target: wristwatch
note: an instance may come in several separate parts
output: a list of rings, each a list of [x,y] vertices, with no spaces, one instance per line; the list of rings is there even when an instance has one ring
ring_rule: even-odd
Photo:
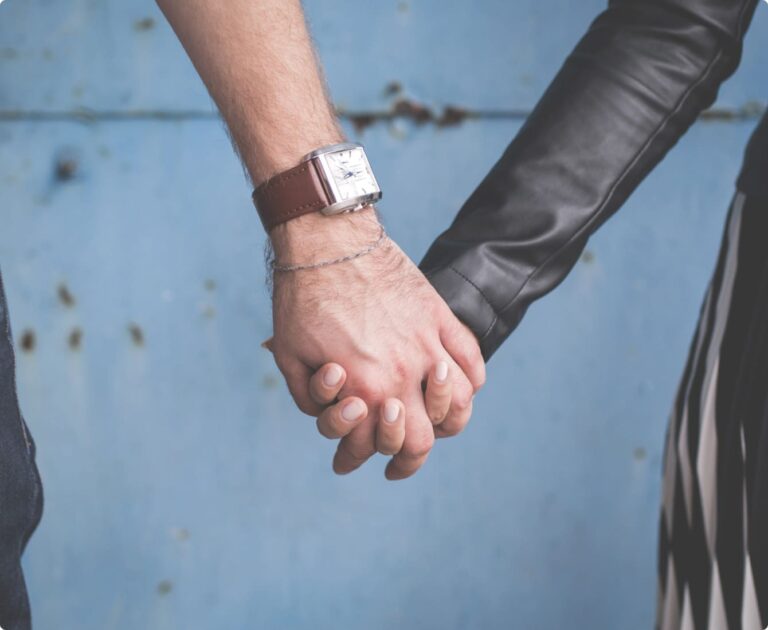
[[[363,146],[356,143],[344,143],[322,147],[304,156],[296,167],[274,176],[256,188],[252,196],[263,225],[268,232],[277,225],[311,212],[318,211],[326,215],[355,211],[379,200],[382,196],[382,192],[373,174]]]

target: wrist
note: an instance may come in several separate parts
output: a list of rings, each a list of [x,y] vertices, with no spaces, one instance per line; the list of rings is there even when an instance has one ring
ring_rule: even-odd
[[[326,216],[318,211],[303,215],[274,227],[269,234],[276,262],[283,264],[312,263],[323,259],[346,255],[369,244],[379,238],[381,227],[375,208],[369,205],[357,211]]]
[[[338,128],[335,120],[327,120],[321,129],[317,129],[314,133],[304,133],[296,134],[294,130],[283,130],[270,134],[270,138],[277,137],[284,138],[278,143],[266,141],[259,142],[252,140],[245,144],[253,149],[247,153],[243,152],[242,156],[252,184],[256,188],[272,177],[297,165],[304,156],[318,147],[345,142],[344,136]]]

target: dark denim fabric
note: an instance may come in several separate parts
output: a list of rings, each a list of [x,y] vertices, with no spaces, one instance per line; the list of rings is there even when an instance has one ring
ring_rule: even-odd
[[[31,626],[28,597],[20,562],[23,551],[42,514],[43,497],[39,474],[35,462],[35,445],[19,410],[15,380],[15,363],[9,319],[2,280],[0,275],[0,626],[5,630],[29,630]]]

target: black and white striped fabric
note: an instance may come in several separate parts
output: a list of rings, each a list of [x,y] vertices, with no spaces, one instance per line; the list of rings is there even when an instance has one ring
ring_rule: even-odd
[[[730,209],[717,265],[706,295],[669,424],[664,459],[664,479],[660,520],[657,630],[764,630],[768,624],[768,197],[748,197],[737,192]]]

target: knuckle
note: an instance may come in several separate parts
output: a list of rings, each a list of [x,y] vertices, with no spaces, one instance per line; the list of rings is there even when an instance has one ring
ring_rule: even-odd
[[[368,404],[374,404],[380,402],[385,398],[384,389],[381,379],[374,375],[362,375],[362,377],[357,379],[347,388],[344,391],[345,396],[354,395],[363,399]]]
[[[403,383],[408,382],[412,371],[411,366],[408,361],[401,357],[397,357],[391,360],[391,373],[396,383],[400,384]]]
[[[447,405],[429,405],[427,409],[428,416],[433,423],[439,423],[443,421],[448,411]]]
[[[487,377],[484,360],[480,362],[480,363],[475,385],[478,390],[484,386],[486,382]]]
[[[310,377],[309,381],[311,390],[323,395],[323,390],[326,389],[323,382],[323,374],[322,370],[316,370]]]
[[[395,455],[398,451],[397,447],[392,443],[385,441],[380,441],[377,445],[377,449],[379,453],[385,455],[390,456]]]
[[[482,357],[480,349],[477,343],[473,340],[468,340],[464,345],[464,353],[467,361],[471,364],[475,364],[481,361]]]
[[[287,353],[275,346],[273,353],[273,357],[276,365],[281,372],[285,373],[287,369],[288,357]]]
[[[307,415],[313,416],[317,416],[317,407],[309,401],[303,400],[297,400],[296,402],[297,406],[301,412]]]
[[[452,437],[457,435],[461,433],[466,427],[468,422],[466,421],[460,421],[447,423],[443,423],[440,427],[440,432],[441,436],[448,437]]]
[[[361,462],[369,458],[374,452],[364,445],[353,442],[342,442],[339,448],[352,459],[357,462]]]
[[[381,388],[375,384],[366,383],[360,387],[355,389],[355,395],[363,399],[367,404],[375,404],[384,398],[383,393]]]
[[[457,412],[465,413],[469,410],[472,404],[472,391],[461,387],[461,390],[456,392],[452,400],[452,405]]]
[[[323,417],[319,417],[316,422],[316,426],[319,433],[324,437],[331,439],[332,435],[328,425],[326,421]]]
[[[328,393],[323,391],[320,387],[314,384],[310,384],[309,393],[314,402],[319,405],[326,405],[335,399]]]
[[[419,458],[428,454],[434,445],[434,435],[432,431],[428,432],[424,432],[409,440],[405,448],[411,457]]]

